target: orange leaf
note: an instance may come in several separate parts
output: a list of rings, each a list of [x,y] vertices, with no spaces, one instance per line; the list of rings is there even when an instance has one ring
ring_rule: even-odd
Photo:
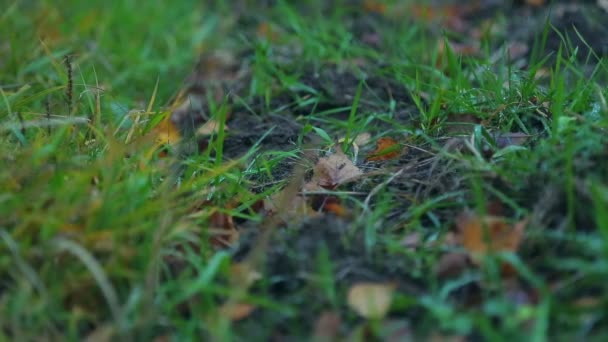
[[[367,161],[383,161],[393,159],[399,157],[403,151],[403,148],[393,138],[387,137],[383,137],[377,140],[376,149],[367,157]]]
[[[480,217],[474,214],[466,213],[457,218],[456,224],[462,239],[462,245],[472,256],[474,261],[478,262],[480,258],[492,252],[515,252],[518,248],[523,238],[524,230],[527,223],[524,219],[513,226],[507,223],[503,217],[490,216]]]
[[[332,213],[337,216],[340,217],[346,217],[348,213],[347,209],[337,202],[329,202],[324,205],[323,210],[326,212]]]

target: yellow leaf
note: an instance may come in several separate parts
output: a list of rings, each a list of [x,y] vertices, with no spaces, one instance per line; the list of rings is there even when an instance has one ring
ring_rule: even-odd
[[[155,128],[157,142],[161,144],[174,144],[178,142],[180,138],[179,130],[175,126],[168,116],[164,120],[159,123]]]
[[[364,318],[377,319],[383,318],[388,312],[390,308],[395,287],[395,285],[390,283],[358,283],[351,287],[348,293],[348,304],[351,309],[356,312]]]

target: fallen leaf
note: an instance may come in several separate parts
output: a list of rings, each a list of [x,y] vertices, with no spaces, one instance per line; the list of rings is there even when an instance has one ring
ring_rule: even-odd
[[[156,134],[156,141],[160,144],[173,144],[177,143],[180,139],[180,135],[179,131],[172,121],[168,118],[170,117],[168,116],[160,122],[155,128],[154,130]]]
[[[457,218],[456,225],[460,234],[463,247],[471,254],[473,261],[479,264],[482,258],[488,254],[494,252],[515,252],[518,248],[523,238],[524,232],[527,222],[526,220],[521,221],[512,226],[506,222],[504,217],[488,216],[480,217],[472,213],[464,213]]]
[[[206,123],[199,127],[196,133],[200,136],[204,136],[216,134],[219,131],[220,127],[220,122],[217,121],[213,119],[209,119]],[[224,130],[226,131],[228,130],[228,126],[224,124]]]
[[[383,318],[387,314],[392,302],[393,293],[395,288],[395,285],[391,283],[359,283],[354,285],[349,289],[347,301],[350,308],[364,318],[375,319]]]
[[[376,143],[376,149],[367,157],[366,161],[384,161],[396,158],[400,156],[403,152],[403,148],[398,143],[395,139],[388,137],[381,137]]]
[[[247,303],[230,303],[230,302],[221,306],[219,310],[220,311],[220,315],[233,321],[238,321],[243,319],[251,315],[251,313],[255,310],[255,306]]]
[[[320,158],[314,168],[314,172],[312,180],[305,188],[309,190],[314,189],[319,187],[325,189],[333,189],[339,185],[349,182],[362,175],[363,173],[342,151],[338,150],[337,152],[327,157]]]

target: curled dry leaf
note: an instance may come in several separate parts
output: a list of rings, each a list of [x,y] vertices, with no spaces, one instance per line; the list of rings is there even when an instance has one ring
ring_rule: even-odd
[[[349,182],[362,175],[364,173],[342,152],[337,150],[337,152],[327,157],[320,158],[315,166],[312,180],[309,184],[305,185],[305,189],[310,190],[329,189],[333,189],[339,185]]]
[[[376,149],[367,157],[367,161],[383,161],[393,159],[398,157],[402,154],[403,150],[401,146],[395,139],[388,137],[383,137],[377,140]]]
[[[349,289],[347,301],[350,308],[364,318],[377,319],[383,318],[388,312],[392,303],[393,293],[395,289],[395,284],[389,283],[359,283],[354,285]]]

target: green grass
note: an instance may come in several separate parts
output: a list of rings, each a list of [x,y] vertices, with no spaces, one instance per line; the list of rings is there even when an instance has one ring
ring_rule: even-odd
[[[591,55],[577,58],[578,49],[563,35],[561,48],[545,58],[542,49],[551,28],[539,32],[527,70],[516,69],[504,58],[492,59],[501,48],[501,36],[483,40],[481,57],[462,56],[447,47],[440,54],[442,36],[418,23],[366,14],[359,7],[345,2],[323,11],[321,2],[299,7],[280,0],[276,6],[259,9],[187,0],[169,6],[159,1],[124,1],[111,6],[85,2],[16,1],[0,15],[0,257],[0,340],[79,340],[93,333],[128,340],[149,340],[163,335],[173,339],[262,340],[281,335],[307,341],[321,312],[332,311],[341,315],[343,336],[387,338],[393,329],[407,329],[417,338],[427,338],[433,333],[491,340],[525,339],[600,339],[608,333],[605,317],[608,238],[608,191],[606,62]],[[371,175],[332,191],[349,213],[344,219],[329,214],[288,223],[284,229],[255,210],[258,203],[298,180],[298,167],[312,169],[308,154],[323,155],[343,136],[342,149],[353,157],[352,139],[365,131],[374,137],[395,137],[410,149],[400,158],[379,164],[363,161],[373,146],[362,146],[356,164]],[[200,54],[218,49],[240,52],[250,74],[240,92],[226,94],[223,102],[207,99],[209,116],[222,124],[204,152],[182,155],[181,145],[159,149],[154,128],[165,118]],[[456,248],[440,244],[465,208],[484,214],[497,201],[510,221],[530,220],[520,251],[492,256],[481,267],[469,267],[454,278],[444,279],[434,272],[443,252]],[[367,322],[348,309],[346,294],[352,283],[363,280],[398,283],[389,317]],[[236,281],[231,267],[241,260],[248,243],[262,248],[261,278],[251,284]],[[229,140],[250,128],[237,125],[241,114],[271,120],[271,124],[230,159]],[[242,241],[222,250],[211,243],[218,214],[235,219]],[[257,307],[252,315],[235,323],[220,311],[226,301],[246,302]],[[298,123],[300,129],[284,149],[265,143],[286,124],[277,117]],[[500,147],[500,132],[519,132],[531,136],[523,146]],[[354,24],[379,34],[377,46],[362,43],[352,29]],[[516,269],[516,287],[501,276],[500,262],[507,261]],[[69,79],[63,56],[71,55],[73,94],[71,109],[66,101]],[[405,248],[400,241],[417,231],[425,242],[415,250]],[[268,23],[279,38],[266,39],[254,33],[260,23]],[[264,227],[274,232],[265,245],[250,237]],[[444,148],[450,137],[467,135],[460,149]],[[385,87],[404,91],[383,95]]]

